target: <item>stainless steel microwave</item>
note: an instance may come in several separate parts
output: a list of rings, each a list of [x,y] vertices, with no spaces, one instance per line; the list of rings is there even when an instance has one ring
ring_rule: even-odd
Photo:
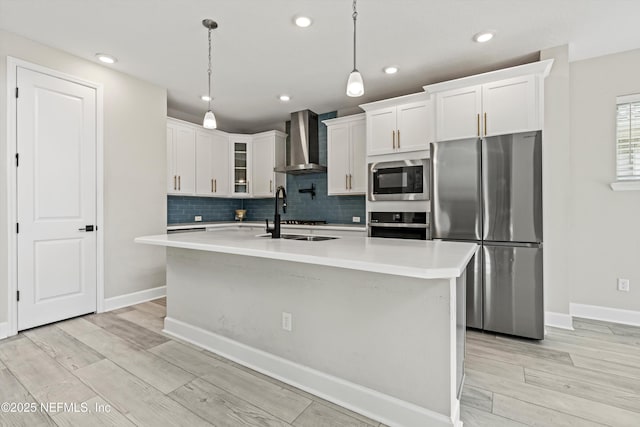
[[[429,200],[429,159],[417,159],[415,160],[408,160],[385,162],[369,163],[368,195],[370,201],[416,200]]]

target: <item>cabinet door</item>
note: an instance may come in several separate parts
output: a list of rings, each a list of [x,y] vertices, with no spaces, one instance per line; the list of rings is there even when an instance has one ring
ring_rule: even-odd
[[[429,136],[431,117],[431,102],[423,102],[400,105],[397,108],[397,124],[396,147],[399,151],[403,152],[425,150],[429,150]]]
[[[367,176],[366,153],[366,132],[365,121],[360,121],[350,124],[350,190],[351,194],[365,194],[367,189]]]
[[[484,136],[502,135],[540,129],[537,111],[536,86],[535,76],[529,75],[495,82],[483,85],[482,99],[484,114],[483,118]]]
[[[195,194],[195,129],[180,126],[175,128],[176,133],[175,138],[175,173],[177,176],[177,189],[175,192],[181,194]]]
[[[213,140],[213,136],[211,133],[203,131],[196,131],[196,194],[203,196],[210,196],[214,194],[213,181],[213,167],[212,160],[214,156]]]
[[[269,197],[273,196],[274,189],[274,149],[274,137],[258,137],[253,140],[252,145],[251,167],[252,173],[250,191],[253,197]]]
[[[176,132],[175,127],[168,124],[167,129],[167,193],[173,193],[177,192],[177,176],[175,170],[175,138]]]
[[[480,136],[481,119],[480,116],[481,113],[482,89],[481,85],[471,87],[447,91],[436,94],[436,141],[453,140]]]
[[[350,127],[348,123],[344,124],[329,126],[327,130],[327,183],[328,195],[349,194],[348,183],[348,175],[350,170],[349,141]]]
[[[396,146],[396,106],[391,108],[383,109],[367,113],[368,132],[367,135],[367,151],[368,155],[372,155],[394,153]]]
[[[232,165],[231,176],[231,195],[236,196],[245,197],[249,196],[251,180],[249,164],[250,164],[250,155],[251,147],[249,138],[232,136],[230,140],[230,155],[231,159],[230,164]]]
[[[215,196],[228,196],[230,191],[229,184],[229,138],[227,134],[214,133],[212,140],[212,153],[211,162],[212,166],[213,194]]]

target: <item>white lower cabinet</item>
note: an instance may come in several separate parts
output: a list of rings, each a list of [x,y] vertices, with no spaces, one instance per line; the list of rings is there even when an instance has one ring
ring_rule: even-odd
[[[366,168],[366,123],[364,114],[356,115],[322,121],[327,125],[327,181],[328,195],[350,195],[365,194],[367,185]]]
[[[225,197],[229,195],[229,137],[225,132],[198,130],[196,133],[196,194],[199,196],[204,196]]]

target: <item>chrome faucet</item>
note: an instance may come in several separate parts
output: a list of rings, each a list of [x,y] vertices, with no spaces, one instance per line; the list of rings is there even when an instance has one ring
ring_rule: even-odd
[[[278,186],[275,192],[275,203],[274,224],[274,228],[269,228],[268,220],[265,218],[266,226],[266,232],[271,234],[273,239],[281,238],[281,226],[280,222],[281,220],[278,207],[278,198],[280,191],[282,192],[283,202],[282,207],[283,213],[286,213],[287,202],[286,189],[282,186]]]

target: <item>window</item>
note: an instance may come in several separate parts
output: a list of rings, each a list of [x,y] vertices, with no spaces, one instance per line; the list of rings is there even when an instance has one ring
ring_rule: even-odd
[[[634,94],[625,96],[617,97],[617,117],[616,121],[617,125],[616,142],[616,177],[618,181],[640,180],[640,94]]]

